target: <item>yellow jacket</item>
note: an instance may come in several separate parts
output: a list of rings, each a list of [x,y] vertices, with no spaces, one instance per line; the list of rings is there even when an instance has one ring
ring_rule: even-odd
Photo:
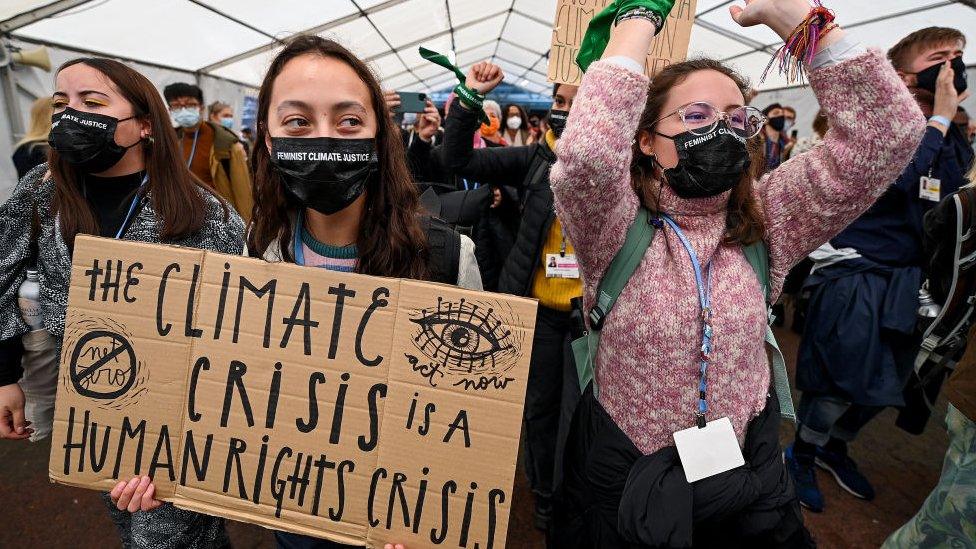
[[[238,142],[222,152],[215,145],[210,161],[211,173],[215,190],[231,204],[238,212],[247,224],[250,220],[254,203],[252,192],[251,178],[246,155],[242,144]],[[223,161],[229,159],[229,173],[225,173]]]

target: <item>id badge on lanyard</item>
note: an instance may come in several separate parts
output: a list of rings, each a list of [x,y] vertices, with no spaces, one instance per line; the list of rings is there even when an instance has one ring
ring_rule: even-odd
[[[669,216],[663,215],[663,219],[675,232],[689,256],[694,270],[696,286],[699,301],[702,339],[699,357],[698,407],[694,416],[696,421],[694,426],[672,433],[675,443],[688,483],[694,482],[742,466],[745,462],[731,423],[727,416],[707,422],[707,371],[711,360],[713,331],[710,292],[711,264],[706,265],[707,274],[703,275],[702,268],[692,246],[676,223]]]
[[[545,254],[545,273],[547,278],[559,278],[580,279],[580,274],[579,267],[576,255],[567,253],[567,244],[564,236],[561,241],[560,254]]]
[[[931,171],[929,176],[922,176],[920,179],[919,192],[919,198],[922,199],[937,202],[941,200],[941,180],[931,177]]]

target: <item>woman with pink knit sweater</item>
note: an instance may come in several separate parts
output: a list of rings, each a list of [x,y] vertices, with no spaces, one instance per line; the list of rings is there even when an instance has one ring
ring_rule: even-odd
[[[554,521],[554,547],[806,547],[811,545],[778,445],[779,407],[770,387],[770,372],[764,342],[767,319],[765,296],[742,248],[762,240],[768,251],[771,297],[774,302],[791,267],[865,211],[906,166],[922,135],[924,119],[911,95],[881,53],[866,51],[826,18],[811,26],[818,12],[804,0],[746,0],[746,7],[732,6],[731,17],[742,26],[765,24],[785,40],[797,29],[812,29],[821,40],[805,64],[811,86],[832,126],[822,143],[756,181],[763,164],[755,137],[763,125],[763,116],[744,106],[747,82],[719,62],[699,60],[671,65],[650,82],[643,72],[645,53],[672,3],[658,11],[623,1],[601,60],[588,67],[559,147],[551,178],[557,213],[578,253],[587,310],[594,308],[596,291],[641,208],[648,210],[657,232],[603,324],[595,362],[595,376],[576,412],[566,451],[563,497]],[[717,461],[703,464],[696,458],[707,454]]]

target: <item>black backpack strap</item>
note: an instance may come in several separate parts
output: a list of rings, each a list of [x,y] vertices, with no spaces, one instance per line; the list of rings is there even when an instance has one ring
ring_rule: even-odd
[[[461,247],[461,235],[448,224],[436,217],[424,216],[423,225],[427,237],[429,254],[428,263],[430,271],[430,281],[454,285],[457,283],[459,271],[459,259]]]

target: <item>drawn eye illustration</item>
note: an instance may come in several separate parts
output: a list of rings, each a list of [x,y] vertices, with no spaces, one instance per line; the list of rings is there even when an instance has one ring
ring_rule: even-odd
[[[443,361],[444,366],[449,370],[464,373],[477,373],[494,369],[496,358],[511,348],[510,337],[512,333],[504,328],[504,323],[496,317],[492,307],[482,308],[477,304],[461,299],[458,303],[444,302],[442,298],[438,298],[437,309],[426,309],[419,311],[419,318],[410,319],[420,327],[414,339],[418,348],[431,359]]]

